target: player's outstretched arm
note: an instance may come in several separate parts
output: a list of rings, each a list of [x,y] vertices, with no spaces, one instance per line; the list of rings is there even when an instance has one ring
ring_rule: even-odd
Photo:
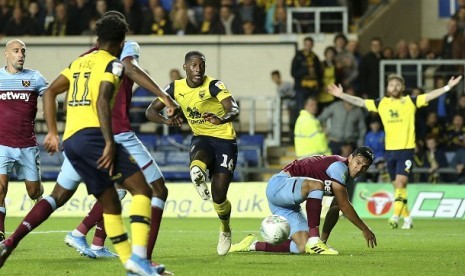
[[[68,90],[69,86],[69,81],[64,75],[59,75],[50,85],[44,93],[43,100],[44,118],[47,126],[48,132],[44,140],[44,148],[51,154],[59,151],[59,140],[57,128],[56,115],[57,107],[56,102],[56,98],[59,94],[63,93]]]
[[[426,94],[426,96],[425,101],[428,102],[437,98],[443,94],[446,93],[460,82],[462,78],[462,76],[457,76],[459,77],[451,77],[451,78],[446,86],[436,89]]]
[[[160,113],[165,107],[165,105],[160,99],[156,98],[149,106],[146,111],[146,117],[151,121],[156,123],[163,124],[170,126],[181,126],[183,119],[178,115],[173,116],[167,118]]]
[[[216,125],[223,124],[225,123],[234,121],[239,115],[239,109],[237,104],[234,98],[232,96],[222,100],[221,102],[225,111],[226,112],[224,116],[220,117],[215,114],[209,112],[205,112],[202,116],[205,120],[210,122],[211,123]]]
[[[368,247],[374,248],[377,244],[376,237],[369,227],[363,222],[356,212],[349,200],[347,191],[345,187],[338,183],[333,181],[332,186],[334,195],[340,210],[342,211],[345,216],[349,220],[362,231],[363,235],[367,242]]]
[[[138,64],[137,60],[131,56],[123,59],[122,63],[123,63],[125,70],[125,74],[132,80],[140,86],[147,89],[155,95],[162,98],[166,104],[167,108],[167,112],[168,116],[172,116],[181,110],[180,109],[178,103],[171,98],[166,92],[162,90],[159,86]]]
[[[363,107],[365,107],[365,103],[364,99],[361,98],[356,96],[353,96],[343,92],[343,89],[341,84],[338,85],[334,84],[330,84],[327,88],[328,93],[329,93],[334,96],[339,98],[356,106]]]

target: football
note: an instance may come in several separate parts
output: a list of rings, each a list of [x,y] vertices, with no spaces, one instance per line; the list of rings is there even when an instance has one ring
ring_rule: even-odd
[[[279,244],[288,239],[290,232],[290,226],[286,218],[278,215],[272,215],[267,217],[263,220],[261,224],[260,231],[261,235],[265,242],[272,244]]]

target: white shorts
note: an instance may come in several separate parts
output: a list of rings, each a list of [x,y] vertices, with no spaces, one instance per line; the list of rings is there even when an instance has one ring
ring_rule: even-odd
[[[24,148],[14,148],[6,146],[0,145],[0,174],[11,175],[14,169],[19,180],[35,181],[40,181],[40,159],[39,154],[40,150],[37,146]]]
[[[124,146],[131,156],[133,156],[145,176],[146,180],[149,184],[163,177],[163,176],[158,166],[147,149],[137,137],[134,132],[124,132],[114,136],[115,142]],[[68,190],[76,190],[78,185],[81,181],[79,174],[75,170],[64,153],[64,160],[59,174],[57,179],[57,183],[64,188]]]

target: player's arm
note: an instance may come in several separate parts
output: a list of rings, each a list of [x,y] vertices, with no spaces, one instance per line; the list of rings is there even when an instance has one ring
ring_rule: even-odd
[[[47,126],[48,132],[44,140],[44,147],[47,151],[52,154],[59,151],[59,140],[57,126],[56,117],[57,107],[56,103],[56,99],[58,95],[67,91],[69,87],[69,80],[65,76],[60,74],[50,85],[44,93],[43,100],[44,118]]]
[[[151,121],[160,124],[164,124],[170,126],[179,126],[181,125],[183,120],[180,116],[168,117],[168,118],[162,115],[161,112],[166,106],[165,105],[159,98],[155,98],[149,106],[146,111],[146,117]]]
[[[213,124],[218,125],[234,121],[239,115],[239,109],[235,99],[231,96],[222,100],[221,103],[226,113],[225,112],[224,116],[220,117],[215,114],[208,112],[202,114],[202,117],[207,121],[208,121]]]
[[[115,89],[114,84],[108,81],[101,81],[99,88],[99,93],[97,101],[97,112],[101,130],[105,141],[105,147],[102,155],[99,159],[97,163],[99,169],[109,169],[110,177],[113,173],[113,164],[116,150],[115,143],[112,131],[111,122],[111,109],[110,102],[112,98]]]
[[[356,106],[363,107],[365,107],[365,100],[359,97],[350,95],[346,93],[343,92],[343,90],[342,85],[339,84],[338,86],[334,84],[330,84],[327,88],[328,92],[329,93],[334,96],[339,98]]]
[[[425,101],[428,102],[437,98],[447,92],[459,83],[462,78],[462,76],[457,76],[459,77],[451,77],[451,78],[446,86],[436,89],[426,94],[425,95]]]
[[[172,116],[176,114],[180,110],[179,106],[166,92],[162,90],[154,80],[139,66],[137,60],[133,56],[129,56],[124,58],[122,62],[125,70],[125,74],[132,80],[140,86],[148,90],[158,97],[162,98],[165,103],[167,107],[167,112],[168,116]]]
[[[361,219],[356,212],[349,200],[347,190],[344,186],[337,182],[332,181],[332,188],[334,196],[340,209],[347,218],[356,226],[361,230],[367,242],[367,245],[372,248],[377,245],[376,239],[375,235],[370,229]]]

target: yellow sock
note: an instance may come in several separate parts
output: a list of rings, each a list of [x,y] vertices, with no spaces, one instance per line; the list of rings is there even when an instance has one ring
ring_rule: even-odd
[[[132,243],[133,253],[137,255],[142,258],[146,258],[146,251],[149,233],[150,229],[151,203],[150,198],[143,195],[133,195],[132,200],[129,212],[130,221],[132,238]]]
[[[408,192],[407,194],[407,189],[402,189],[403,191],[403,195],[402,195],[404,200],[403,201],[404,204],[401,215],[405,218],[405,217],[409,217],[410,215],[407,202],[408,202],[407,198]]]
[[[399,217],[403,211],[403,210],[406,205],[405,203],[407,199],[406,197],[407,191],[406,193],[406,188],[396,188],[395,191],[394,213],[394,217],[395,216]]]
[[[203,162],[199,160],[193,160],[190,165],[190,169],[194,166],[199,166],[197,167],[201,168],[205,173],[207,169],[207,165]]]
[[[229,200],[227,198],[226,201],[220,204],[214,203],[213,204],[215,211],[216,211],[221,222],[220,231],[223,232],[231,232],[230,225],[231,204]]]
[[[112,242],[117,253],[122,263],[125,264],[130,257],[132,253],[131,245],[128,237],[127,232],[124,227],[123,221],[121,215],[107,214],[103,214],[105,230],[108,236]]]

